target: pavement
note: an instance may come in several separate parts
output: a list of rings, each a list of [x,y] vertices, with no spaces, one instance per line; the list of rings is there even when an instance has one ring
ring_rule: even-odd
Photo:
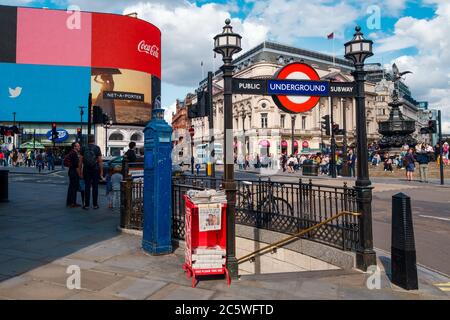
[[[191,281],[187,279],[181,267],[184,261],[184,250],[179,246],[172,254],[161,256],[150,256],[142,251],[140,236],[118,233],[119,213],[105,208],[105,197],[101,197],[99,210],[68,209],[64,206],[67,183],[64,171],[52,174],[43,179],[39,176],[15,176],[10,179],[10,202],[0,204],[0,299],[168,299],[172,300],[185,299],[269,300],[292,299],[449,299],[450,277],[419,267],[419,290],[407,291],[392,284],[389,279],[389,255],[379,251],[378,264],[381,270],[379,289],[368,290],[366,283],[371,275],[357,270],[341,270],[242,276],[228,287],[223,277],[202,278],[196,288],[191,288]],[[67,282],[71,274],[68,266],[80,267],[81,289],[68,289]],[[102,186],[100,194],[105,194]]]

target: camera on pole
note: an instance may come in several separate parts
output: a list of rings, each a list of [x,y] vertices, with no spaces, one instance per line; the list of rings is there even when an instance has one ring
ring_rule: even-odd
[[[329,136],[331,135],[330,126],[330,115],[326,115],[322,117],[323,121],[321,121],[321,128],[324,132],[325,130],[325,135]]]

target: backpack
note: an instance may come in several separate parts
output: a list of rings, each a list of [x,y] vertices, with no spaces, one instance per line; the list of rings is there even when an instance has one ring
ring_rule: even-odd
[[[71,166],[71,159],[70,159],[72,152],[69,152],[64,158],[63,162],[64,166],[65,167],[70,168]]]
[[[97,157],[94,150],[94,146],[89,145],[84,151],[83,156],[83,164],[84,166],[89,168],[93,168],[96,166],[97,162]]]

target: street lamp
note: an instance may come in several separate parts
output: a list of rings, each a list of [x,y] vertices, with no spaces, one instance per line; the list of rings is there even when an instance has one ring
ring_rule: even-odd
[[[84,112],[83,109],[87,107],[81,106],[79,106],[80,110],[80,127],[81,135],[80,144],[83,144],[83,125],[82,127],[83,119],[82,121],[83,117]]]
[[[214,52],[221,54],[224,64],[221,68],[223,73],[224,89],[224,126],[225,130],[224,135],[224,156],[225,160],[223,185],[226,193],[227,203],[227,224],[227,258],[226,256],[227,268],[232,279],[238,278],[238,263],[235,254],[236,249],[235,236],[235,215],[236,193],[236,184],[234,177],[233,141],[233,121],[232,98],[232,76],[234,67],[232,60],[233,55],[241,51],[241,36],[233,32],[230,19],[226,19],[225,24],[223,28],[223,32],[214,37]],[[231,154],[231,159],[227,159],[229,151]]]
[[[359,245],[356,255],[356,262],[359,269],[366,271],[369,266],[376,265],[376,255],[373,249],[372,216],[372,191],[371,182],[369,178],[367,141],[366,128],[365,91],[364,85],[366,72],[364,70],[364,63],[367,58],[373,55],[372,49],[373,41],[364,39],[360,26],[355,27],[355,33],[353,39],[345,44],[345,58],[354,62],[355,69],[352,73],[356,83],[356,111],[357,115],[356,119],[357,149],[358,160],[357,171],[357,179],[355,185],[355,189],[357,192],[358,209],[361,214],[359,218],[359,236],[360,234]]]
[[[107,158],[108,154],[108,129],[112,127],[113,123],[112,119],[108,119],[110,118],[106,115],[105,114],[104,121],[103,125],[102,125],[105,130],[105,155]]]
[[[194,172],[194,157],[193,152],[194,142],[194,138],[195,132],[193,124],[189,129],[189,133],[191,138],[191,173],[193,176]]]

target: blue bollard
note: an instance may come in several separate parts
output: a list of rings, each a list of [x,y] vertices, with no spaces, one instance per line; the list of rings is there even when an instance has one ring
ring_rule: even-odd
[[[172,223],[172,163],[171,159],[172,145],[171,141],[172,129],[164,119],[164,109],[154,109],[152,113],[152,119],[144,130],[145,142],[144,146],[145,150],[144,177],[144,221],[142,246],[145,251],[153,255],[157,255],[168,254],[172,252],[172,237],[171,233]]]

